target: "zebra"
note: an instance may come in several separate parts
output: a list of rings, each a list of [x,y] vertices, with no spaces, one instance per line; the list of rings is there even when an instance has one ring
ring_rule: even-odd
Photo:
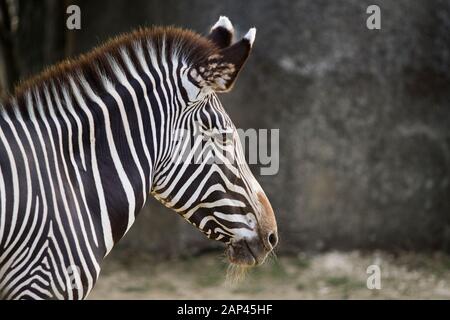
[[[113,39],[80,57],[62,62],[19,84],[13,94],[0,104],[0,299],[85,299],[93,288],[99,276],[102,262],[117,242],[127,233],[150,194],[176,212],[210,238],[225,243],[229,260],[233,264],[251,266],[263,263],[278,241],[276,220],[270,202],[248,167],[236,129],[220,102],[217,94],[230,91],[253,46],[256,31],[253,27],[240,40],[233,43],[234,29],[229,19],[221,15],[206,37],[185,29],[170,27],[155,27],[141,28]],[[226,154],[236,161],[209,161]],[[190,133],[190,139],[177,139],[179,130]],[[207,144],[198,132],[209,134]]]

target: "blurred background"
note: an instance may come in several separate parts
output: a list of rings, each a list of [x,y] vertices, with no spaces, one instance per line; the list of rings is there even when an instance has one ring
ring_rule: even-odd
[[[0,92],[6,93],[19,81],[55,62],[85,52],[114,35],[152,24],[183,26],[205,35],[221,14],[230,17],[239,37],[254,25],[258,30],[254,50],[233,91],[220,98],[238,128],[280,129],[280,169],[276,176],[260,176],[257,165],[252,168],[272,203],[278,220],[280,240],[277,252],[279,259],[250,274],[243,284],[231,286],[222,283],[227,264],[220,255],[224,247],[210,240],[151,198],[132,229],[106,261],[105,272],[92,296],[96,298],[237,298],[330,298],[391,297],[450,298],[450,2],[443,0],[424,1],[324,0],[207,1],[143,0],[74,1],[54,0],[0,0]],[[366,288],[366,267],[373,263],[381,265],[384,289],[372,291]],[[81,30],[69,31],[66,27],[66,7],[76,3],[81,9]],[[381,30],[366,29],[367,6],[375,4],[381,7]]]

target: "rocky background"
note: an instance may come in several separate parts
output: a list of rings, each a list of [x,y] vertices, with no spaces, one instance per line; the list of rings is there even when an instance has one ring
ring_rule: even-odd
[[[223,103],[238,128],[280,128],[280,169],[278,175],[257,177],[270,198],[278,219],[280,238],[279,252],[367,249],[430,251],[439,250],[450,252],[450,1],[435,1],[318,0],[213,1],[203,0],[177,1],[136,0],[80,1],[45,0],[0,0],[2,13],[0,79],[1,88],[5,91],[16,81],[42,69],[45,65],[88,50],[111,36],[145,25],[158,24],[184,26],[205,34],[220,15],[228,15],[240,35],[255,25],[258,30],[254,51],[233,92],[222,96]],[[207,240],[196,230],[151,198],[135,225],[119,246],[123,250],[138,250],[168,256],[198,252],[218,247],[216,243]],[[78,4],[82,12],[82,30],[68,32],[65,27],[65,10],[68,4]],[[381,30],[367,30],[366,25],[366,7],[375,3],[381,7]],[[6,7],[12,8],[13,18],[7,25]]]

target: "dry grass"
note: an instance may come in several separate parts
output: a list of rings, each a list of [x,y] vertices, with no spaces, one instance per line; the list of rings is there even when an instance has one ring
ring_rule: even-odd
[[[420,254],[404,254],[396,256],[385,253],[362,254],[358,252],[342,253],[337,251],[313,256],[303,255],[273,259],[263,266],[253,269],[245,270],[246,276],[242,279],[243,269],[228,269],[228,265],[216,253],[193,258],[168,260],[156,262],[149,256],[136,256],[130,257],[122,253],[106,261],[103,272],[96,287],[90,295],[90,299],[410,299],[414,298],[423,299],[450,299],[450,256],[441,254],[426,255]],[[367,278],[366,269],[370,264],[378,264],[381,269],[381,290],[369,290],[366,285]]]

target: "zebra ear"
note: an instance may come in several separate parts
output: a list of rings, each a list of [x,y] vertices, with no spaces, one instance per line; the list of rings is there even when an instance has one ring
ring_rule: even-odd
[[[191,77],[197,82],[200,87],[208,87],[216,92],[225,92],[230,91],[238,75],[249,55],[255,38],[256,30],[255,28],[251,28],[243,39],[211,56],[203,64],[192,70]]]
[[[232,24],[230,20],[225,16],[220,16],[219,20],[216,23],[211,29],[208,39],[210,40],[220,48],[225,48],[231,45],[234,33],[234,29]]]

